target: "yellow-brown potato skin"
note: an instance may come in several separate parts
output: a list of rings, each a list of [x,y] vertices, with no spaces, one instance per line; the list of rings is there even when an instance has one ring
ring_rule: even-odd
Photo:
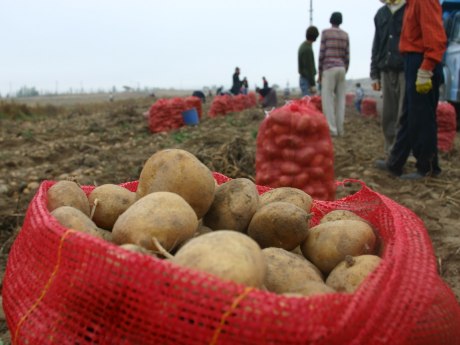
[[[372,228],[367,222],[356,220],[338,220],[319,224],[309,230],[306,240],[301,245],[301,250],[304,256],[309,260],[326,275],[348,255],[355,256],[374,253],[376,242],[376,237]]]
[[[357,289],[370,273],[374,271],[381,262],[381,258],[375,255],[360,255],[362,256],[352,257],[351,262],[347,260],[341,262],[333,269],[326,280],[326,284],[339,292],[344,292],[353,293]]]
[[[67,228],[87,233],[96,237],[103,238],[103,234],[99,232],[97,226],[88,216],[78,209],[70,206],[62,206],[52,210],[51,214],[60,224]]]
[[[259,202],[259,196],[256,185],[250,180],[245,178],[237,178],[222,184],[216,190],[214,200],[209,210],[203,218],[203,224],[208,227],[214,230],[230,229],[240,232],[246,232],[249,223],[252,217],[258,208]]]
[[[59,181],[52,185],[47,192],[47,207],[50,212],[61,206],[70,206],[78,209],[88,216],[90,215],[90,208],[88,199],[85,193],[76,182],[70,181]]]
[[[300,289],[302,289],[306,282],[311,281],[319,282],[324,284],[323,278],[321,272],[311,263],[302,256],[293,253],[280,248],[275,248],[271,247],[263,249],[263,250],[267,263],[267,272],[264,285],[269,291],[276,293],[296,292]]]
[[[333,210],[325,215],[321,218],[320,223],[323,223],[331,221],[342,220],[358,220],[365,221],[364,219],[353,212],[348,210]]]
[[[262,287],[267,269],[266,264],[265,257],[257,243],[246,235],[232,230],[221,230],[208,233],[192,239],[183,246],[179,250],[171,261],[179,265],[214,275],[225,280],[229,280],[249,286],[258,288]]]
[[[193,208],[196,213],[198,219],[201,219],[208,210],[214,200],[215,186],[215,181],[211,171],[192,154],[184,150],[176,149],[165,149],[155,153],[146,161],[140,174],[138,186],[136,193],[138,199],[152,192],[166,191],[178,194]]]
[[[302,190],[296,188],[288,187],[279,187],[268,191],[261,195],[260,194],[260,199],[259,208],[269,203],[279,201],[288,202],[293,204],[304,210],[308,213],[310,212],[312,207],[313,201],[312,197]]]
[[[94,207],[95,200],[97,199],[97,203],[92,219],[98,227],[105,229],[110,230],[119,216],[135,202],[136,198],[136,194],[123,187],[113,184],[105,184],[95,188],[88,196],[88,199],[91,207]]]
[[[303,297],[333,293],[337,292],[333,288],[327,285],[323,282],[313,281],[306,281],[303,285],[299,287],[294,291],[282,294],[292,297]]]
[[[252,218],[248,228],[248,235],[254,239],[262,248],[273,247],[278,247],[290,251],[294,249],[305,240],[308,231],[310,214],[298,207],[290,203],[284,202],[272,202],[258,209]]]
[[[149,194],[138,200],[122,214],[118,218],[114,225],[112,230],[114,243],[119,244],[132,243],[143,247],[149,250],[157,250],[153,240],[153,236],[157,239],[163,248],[169,251],[182,242],[193,236],[197,228],[198,224],[196,214],[189,204],[180,195],[169,192],[156,192]]]

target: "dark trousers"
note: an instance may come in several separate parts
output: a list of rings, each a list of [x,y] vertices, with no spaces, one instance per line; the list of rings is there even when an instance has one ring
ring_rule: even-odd
[[[404,56],[404,69],[406,84],[405,90],[406,90],[402,113],[400,121],[400,127],[397,134],[396,140],[387,163],[390,170],[396,174],[402,174],[404,166],[411,151],[416,159],[416,167],[418,172],[424,175],[439,174],[441,171],[438,161],[437,136],[436,110],[439,99],[439,88],[442,78],[442,68],[440,64],[436,66],[433,72],[432,83],[432,90],[426,94],[421,94],[417,93],[415,84],[417,76],[417,72],[423,60],[423,55],[418,53],[409,53]]]

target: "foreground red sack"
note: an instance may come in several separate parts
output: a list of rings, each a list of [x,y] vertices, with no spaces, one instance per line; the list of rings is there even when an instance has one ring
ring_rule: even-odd
[[[318,110],[309,97],[304,97],[272,111],[264,120],[259,129],[257,137],[256,164],[256,183],[260,185],[267,185],[273,187],[281,187],[285,186],[299,188],[315,199],[324,200],[335,200],[334,155],[333,146],[329,131],[329,127],[325,116]]]
[[[318,111],[322,112],[322,100],[321,96],[317,95],[311,97],[311,102],[318,110]]]
[[[381,264],[354,294],[337,293],[306,298],[290,298],[224,281],[209,275],[188,270],[166,261],[125,250],[102,240],[62,227],[46,210],[47,190],[56,182],[44,181],[29,206],[23,226],[10,252],[2,290],[3,304],[13,344],[41,345],[46,344],[195,344],[256,345],[260,344],[281,345],[311,344],[316,345],[378,344],[419,345],[454,345],[460,343],[460,308],[452,292],[437,274],[435,258],[430,240],[422,222],[414,213],[363,185],[360,191],[346,198],[330,202],[314,200],[312,225],[317,224],[321,216],[334,209],[347,209],[355,212],[375,226],[384,244]],[[137,189],[137,181],[122,185],[133,191]],[[224,175],[214,174],[219,184],[228,180]],[[85,193],[89,193],[94,187],[84,186]],[[258,186],[260,194],[270,188]]]
[[[456,135],[457,122],[456,116],[456,112],[454,106],[447,102],[439,102],[436,113],[437,119],[438,149],[442,152],[448,152],[452,150],[454,146],[454,142]]]

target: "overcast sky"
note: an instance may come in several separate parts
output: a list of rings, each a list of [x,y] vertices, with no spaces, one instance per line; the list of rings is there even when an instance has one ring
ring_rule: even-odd
[[[232,74],[236,65],[241,68],[241,77],[247,76],[251,88],[261,85],[261,79],[264,75],[272,85],[276,83],[283,87],[289,82],[291,86],[298,86],[297,49],[305,38],[305,31],[310,23],[310,0],[162,0],[83,0],[73,1],[51,0],[4,1],[0,15],[0,39],[2,46],[0,57],[0,94],[15,93],[21,86],[34,87],[40,91],[63,92],[82,88],[86,91],[116,87],[120,91],[124,85],[135,87],[167,87],[194,89],[215,85],[230,88]],[[368,77],[371,45],[374,31],[373,16],[382,3],[378,0],[313,0],[313,24],[320,30],[330,27],[329,19],[332,12],[339,11],[343,14],[342,28],[350,34],[351,62],[347,78],[351,79]],[[314,44],[315,58],[317,64],[319,40]]]

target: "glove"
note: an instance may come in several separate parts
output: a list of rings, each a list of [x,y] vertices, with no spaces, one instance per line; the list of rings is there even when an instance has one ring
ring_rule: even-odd
[[[310,89],[310,93],[313,95],[317,93],[317,88],[315,86],[311,86]]]
[[[379,80],[374,80],[372,83],[372,89],[375,91],[380,91],[381,89],[381,84]]]
[[[425,94],[429,92],[432,88],[432,83],[431,79],[433,75],[433,73],[432,72],[428,70],[418,69],[416,83],[416,91],[421,94]]]

